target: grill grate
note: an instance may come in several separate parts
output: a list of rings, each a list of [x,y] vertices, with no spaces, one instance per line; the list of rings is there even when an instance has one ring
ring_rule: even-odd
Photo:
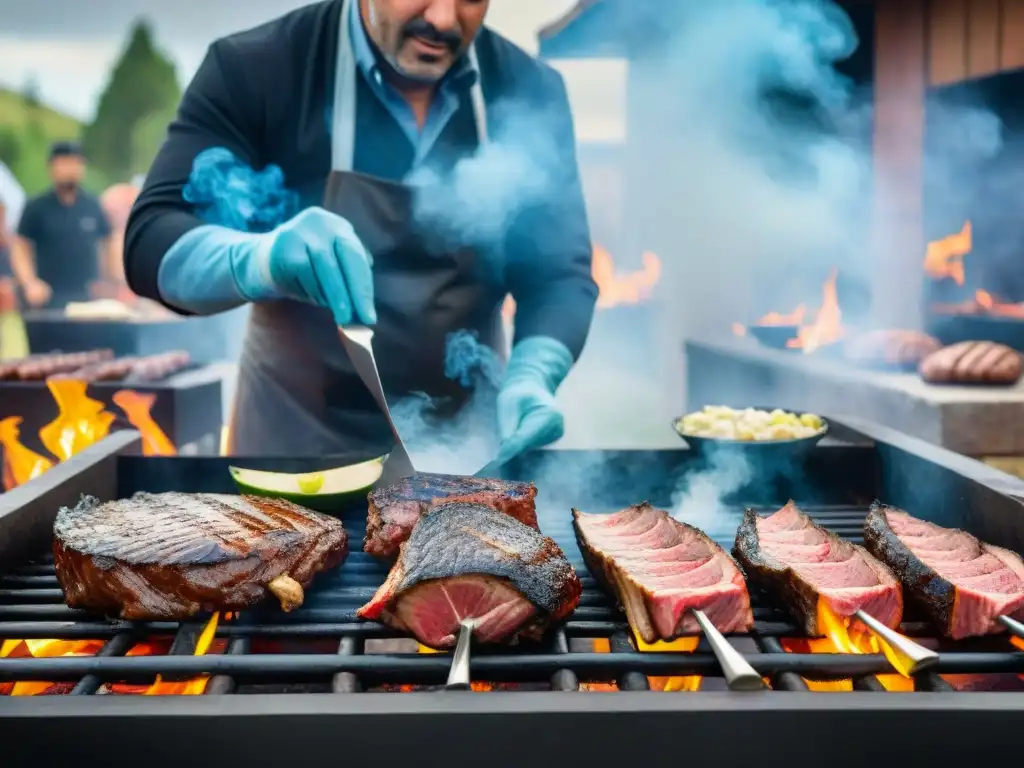
[[[157,674],[166,680],[182,680],[208,673],[207,695],[324,691],[359,693],[376,687],[443,684],[449,670],[450,654],[372,653],[368,642],[404,637],[385,626],[356,619],[355,610],[369,599],[386,574],[386,568],[361,551],[353,552],[340,570],[320,577],[301,608],[287,615],[275,609],[254,609],[218,626],[217,636],[227,641],[222,653],[192,656],[198,627],[194,624],[107,622],[64,605],[51,560],[44,558],[0,578],[0,639],[86,639],[106,641],[96,656],[0,659],[0,682],[39,680],[74,683],[70,696],[103,693],[105,681],[150,685]],[[633,648],[625,619],[590,576],[582,562],[567,512],[538,510],[543,531],[557,540],[579,572],[585,588],[577,611],[541,645],[473,651],[473,679],[493,683],[515,683],[535,690],[538,683],[559,691],[577,691],[582,683],[615,683],[619,690],[648,690],[648,677],[703,676],[702,690],[725,689],[716,660],[702,642],[693,653],[640,653]],[[752,634],[733,636],[733,642],[760,674],[771,679],[773,690],[808,690],[804,679],[853,679],[856,690],[884,690],[874,675],[893,672],[882,655],[802,654],[785,652],[779,639],[801,635],[788,616],[753,594],[756,627]],[[954,690],[939,674],[1024,674],[1024,654],[1014,652],[1005,636],[938,646],[941,658],[935,670],[915,678],[915,691]],[[860,542],[864,508],[805,507],[818,522],[852,541]],[[125,656],[135,644],[162,637],[174,639],[168,655]],[[727,550],[742,514],[738,508],[712,534]],[[913,638],[928,638],[932,632],[927,624],[909,618],[901,632]],[[346,521],[353,543],[362,540],[361,518]],[[592,652],[593,639],[607,639],[610,653]]]

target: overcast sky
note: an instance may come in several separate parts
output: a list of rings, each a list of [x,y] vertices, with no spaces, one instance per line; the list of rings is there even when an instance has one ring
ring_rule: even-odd
[[[112,62],[124,43],[127,28],[136,17],[146,16],[154,23],[159,43],[177,64],[181,81],[186,83],[198,65],[209,42],[216,37],[253,26],[304,4],[301,0],[0,0],[0,84],[19,89],[29,76],[37,78],[44,100],[78,117],[89,119]],[[612,140],[621,138],[625,67],[619,62],[577,62],[558,65],[565,75],[576,115],[578,138],[585,140]],[[487,23],[532,53],[536,51],[536,29],[573,6],[576,0],[493,0]]]

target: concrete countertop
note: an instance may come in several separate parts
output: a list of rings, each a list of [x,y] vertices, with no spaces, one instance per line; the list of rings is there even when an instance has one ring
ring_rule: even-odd
[[[828,357],[767,348],[748,338],[688,339],[685,344],[691,398],[701,399],[703,393],[717,389],[736,397],[749,397],[752,404],[778,403],[784,407],[823,412],[836,416],[845,414],[886,425],[971,456],[997,456],[1024,455],[1024,382],[1011,387],[934,385],[923,382],[916,373],[896,373],[868,370]]]

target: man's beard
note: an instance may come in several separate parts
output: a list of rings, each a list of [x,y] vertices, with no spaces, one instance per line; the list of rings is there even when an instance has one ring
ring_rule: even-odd
[[[61,181],[55,183],[55,187],[59,192],[66,193],[76,192],[80,185],[78,181],[73,180],[71,181]]]
[[[434,85],[447,74],[447,69],[437,74],[418,74],[407,70],[398,60],[400,51],[405,42],[416,36],[446,47],[451,53],[454,60],[458,55],[462,46],[462,36],[457,32],[441,32],[420,17],[405,24],[400,31],[398,45],[395,53],[387,53],[375,45],[387,65],[397,77],[416,85]],[[374,0],[369,1],[369,25],[380,33],[380,21]]]

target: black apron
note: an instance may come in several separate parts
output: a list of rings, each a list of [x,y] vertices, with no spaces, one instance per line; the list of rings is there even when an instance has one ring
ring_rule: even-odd
[[[414,224],[415,190],[405,185],[353,172],[357,69],[349,32],[349,0],[344,1],[341,14],[332,129],[332,170],[325,189],[324,207],[348,220],[374,259],[375,304],[378,317],[373,346],[383,387],[392,410],[401,398],[425,393],[434,407],[430,414],[443,422],[466,404],[471,393],[444,375],[447,336],[461,329],[476,333],[480,342],[501,355],[504,348],[500,309],[505,291],[483,281],[472,249],[443,249]],[[393,442],[385,419],[347,357],[330,311],[298,302],[283,301],[253,304],[240,361],[239,376],[230,429],[229,454],[240,456],[277,456],[381,455],[390,451]],[[475,84],[472,98],[480,142],[486,141],[487,129],[480,83]]]

